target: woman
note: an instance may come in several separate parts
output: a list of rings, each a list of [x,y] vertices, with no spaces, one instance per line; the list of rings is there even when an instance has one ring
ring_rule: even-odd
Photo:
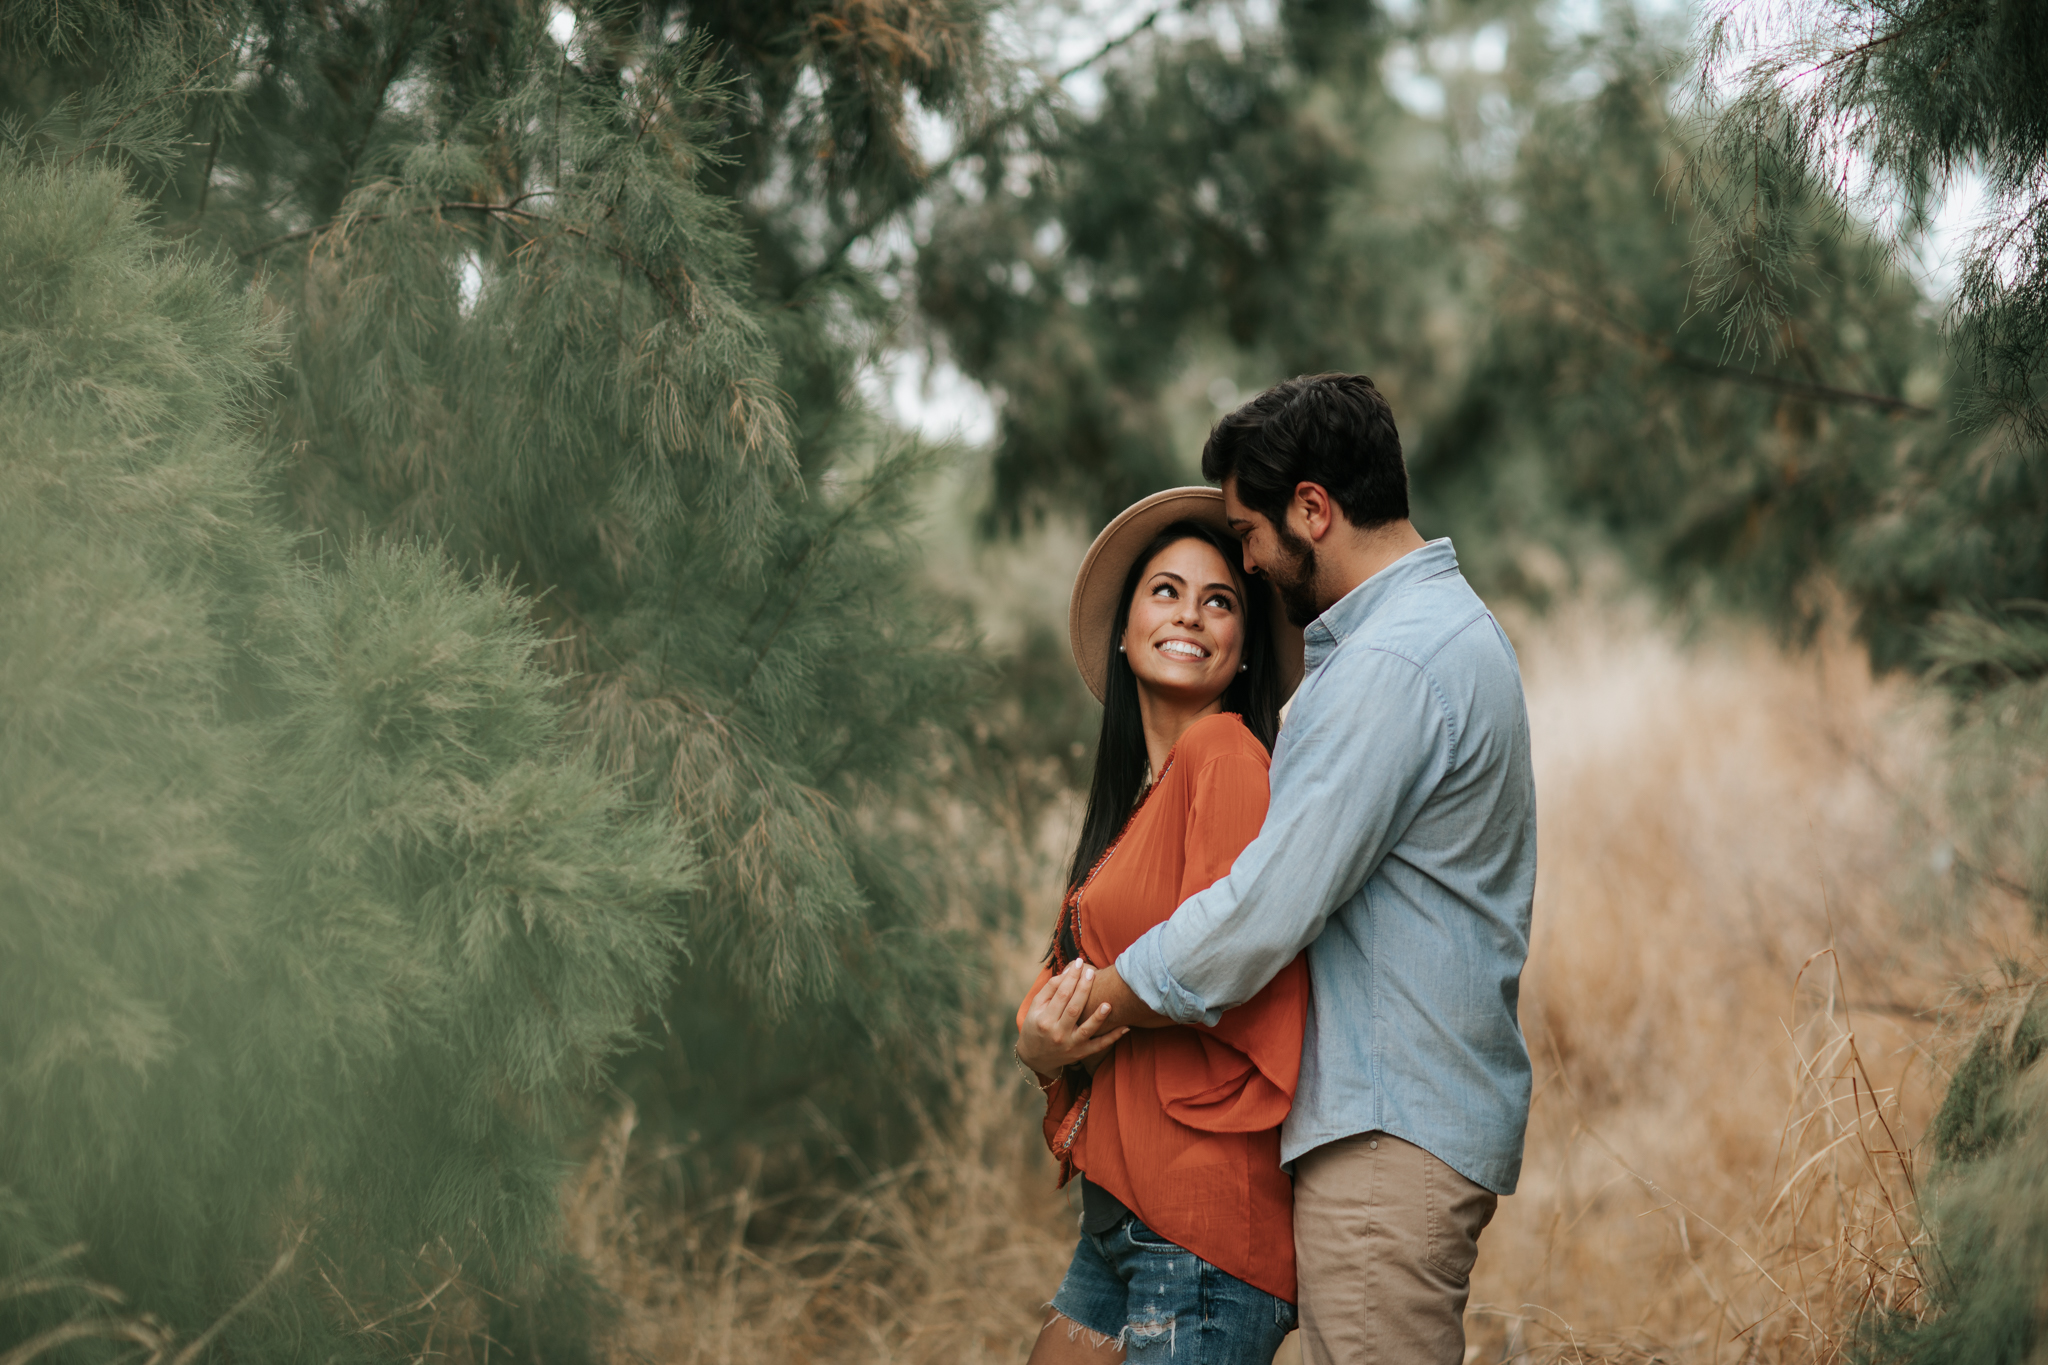
[[[1097,537],[1076,580],[1070,615],[1076,663],[1105,709],[1089,802],[1047,964],[1020,1010],[1018,1055],[1047,1093],[1046,1135],[1067,1179],[1082,1176],[1082,1236],[1031,1357],[1032,1363],[1189,1360],[1204,1365],[1267,1365],[1295,1318],[1291,1180],[1280,1167],[1278,1132],[1297,1082],[1308,987],[1300,960],[1211,1029],[1179,1026],[1096,1035],[1107,1007],[1082,1020],[1091,975],[1187,898],[1225,874],[1265,817],[1269,755],[1282,702],[1302,675],[1302,644],[1263,584],[1247,584],[1215,489],[1174,489],[1134,504]]]

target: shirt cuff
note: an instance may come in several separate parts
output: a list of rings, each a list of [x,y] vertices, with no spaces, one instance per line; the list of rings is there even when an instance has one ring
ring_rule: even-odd
[[[1168,972],[1160,944],[1160,927],[1155,926],[1130,946],[1115,962],[1116,970],[1123,981],[1149,1008],[1178,1023],[1214,1026],[1220,1019],[1223,1011],[1210,1009],[1200,997],[1185,990]]]

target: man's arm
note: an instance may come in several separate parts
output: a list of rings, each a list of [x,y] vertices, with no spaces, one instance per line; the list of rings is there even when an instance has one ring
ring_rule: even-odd
[[[1164,1022],[1215,1024],[1223,1010],[1251,998],[1320,933],[1330,915],[1357,892],[1404,831],[1450,763],[1451,745],[1446,706],[1430,680],[1414,663],[1375,649],[1355,658],[1330,661],[1346,669],[1290,718],[1288,739],[1272,771],[1272,802],[1263,828],[1223,879],[1183,902],[1170,919],[1148,931],[1097,977],[1089,1008],[1111,1003],[1110,1027],[1154,1026],[1147,1013]]]
[[[1092,1011],[1106,1004],[1112,1009],[1101,1027],[1104,1031],[1131,1028],[1156,1028],[1172,1025],[1175,1021],[1158,1012],[1139,998],[1113,965],[1097,971],[1085,1009]]]

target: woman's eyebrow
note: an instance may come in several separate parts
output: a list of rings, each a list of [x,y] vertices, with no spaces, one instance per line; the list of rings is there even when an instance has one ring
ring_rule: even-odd
[[[1219,582],[1213,582],[1205,586],[1204,592],[1211,592],[1220,591],[1234,595],[1238,592],[1234,584]]]
[[[1169,570],[1155,570],[1152,578],[1167,578],[1184,585],[1186,580],[1181,576]]]

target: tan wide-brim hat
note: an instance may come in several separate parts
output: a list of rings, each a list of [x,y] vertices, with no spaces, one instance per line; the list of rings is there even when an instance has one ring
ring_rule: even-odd
[[[1101,531],[1085,555],[1075,581],[1070,602],[1070,643],[1079,672],[1098,701],[1105,700],[1110,639],[1119,606],[1118,597],[1135,560],[1162,531],[1175,522],[1192,521],[1211,526],[1231,538],[1221,490],[1202,486],[1169,489],[1144,498],[1123,511]],[[1270,586],[1255,578],[1248,587],[1271,593],[1269,614],[1279,666],[1282,702],[1293,694],[1304,673],[1303,631],[1288,622],[1282,603]]]

